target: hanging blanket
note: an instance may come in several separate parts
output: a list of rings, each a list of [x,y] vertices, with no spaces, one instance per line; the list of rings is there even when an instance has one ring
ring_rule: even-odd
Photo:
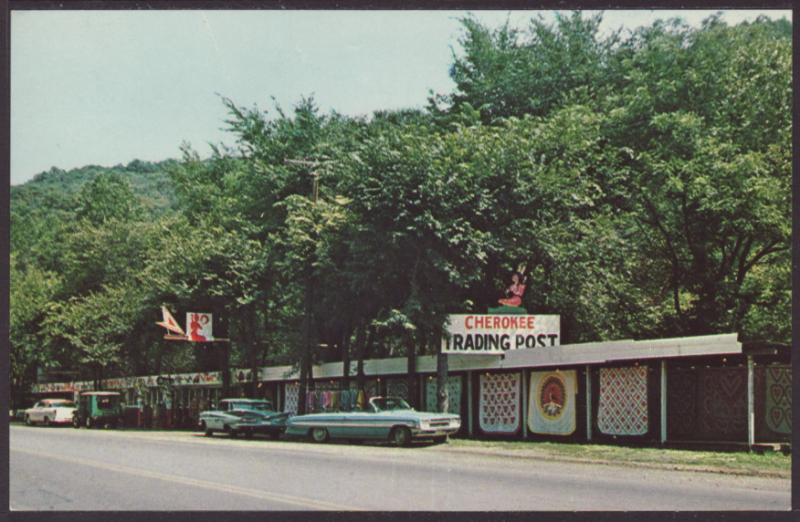
[[[784,367],[767,367],[766,372],[766,422],[769,429],[777,433],[787,434],[791,434],[792,408],[792,388],[792,378],[790,368]]]
[[[299,389],[299,383],[287,383],[285,386],[285,398],[283,411],[294,415],[297,414],[298,409]]]
[[[668,434],[670,438],[690,438],[696,435],[697,376],[694,370],[678,369],[670,369],[667,374],[667,392]]]
[[[529,399],[528,424],[531,431],[538,434],[567,435],[574,433],[576,426],[576,410],[577,376],[575,370],[548,372],[531,372]]]
[[[487,433],[516,433],[520,426],[520,373],[507,373],[505,374],[481,374],[480,379],[479,422],[481,430]]]
[[[408,383],[406,379],[388,379],[387,382],[387,396],[394,396],[403,398],[404,400],[408,401],[409,397],[408,390]]]
[[[598,416],[597,422],[599,430],[603,433],[609,435],[644,435],[648,430],[647,367],[600,368],[600,386]]]
[[[457,414],[461,414],[461,401],[462,385],[460,376],[448,376],[447,384],[448,400],[448,413]],[[426,411],[431,412],[438,412],[437,383],[435,376],[433,379],[426,379],[425,383]]]
[[[735,441],[747,440],[747,374],[745,368],[713,368],[700,370],[700,396],[699,429],[701,437],[708,439]]]

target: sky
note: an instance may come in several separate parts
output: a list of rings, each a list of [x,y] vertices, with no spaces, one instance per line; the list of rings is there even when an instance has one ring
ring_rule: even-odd
[[[232,135],[224,131],[226,112],[219,96],[230,98],[238,105],[272,111],[274,100],[287,111],[302,97],[312,95],[323,113],[333,110],[346,115],[370,115],[374,110],[424,107],[430,91],[447,94],[455,86],[448,75],[453,50],[458,51],[460,11],[11,11],[11,185],[17,185],[54,166],[66,170],[87,165],[111,166],[136,160],[155,161],[179,157],[181,143],[188,143],[204,157],[210,152],[209,143],[233,143]],[[603,35],[619,28],[631,30],[661,18],[680,17],[695,27],[716,11],[685,10],[679,11],[605,11],[601,28]],[[512,26],[524,28],[531,17],[539,15],[551,22],[553,11],[476,11],[472,15],[493,28],[509,20]],[[791,11],[737,11],[723,11],[723,20],[732,25],[761,15],[791,19]]]

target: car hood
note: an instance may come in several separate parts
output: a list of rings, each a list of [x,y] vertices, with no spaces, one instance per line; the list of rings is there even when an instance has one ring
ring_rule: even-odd
[[[327,412],[293,416],[289,420],[289,422],[304,420],[325,420],[340,419],[346,416],[355,416],[359,418],[389,418],[413,420],[430,420],[437,419],[460,420],[460,416],[448,413],[422,412],[408,409],[410,410],[397,410],[383,411],[378,413],[360,412]]]

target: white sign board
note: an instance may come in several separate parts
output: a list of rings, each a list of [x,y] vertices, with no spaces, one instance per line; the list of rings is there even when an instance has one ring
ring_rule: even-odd
[[[189,341],[202,342],[213,341],[212,326],[212,314],[208,313],[198,313],[188,312],[186,315],[186,330]]]
[[[442,341],[442,353],[453,354],[501,354],[509,350],[532,348],[546,348],[560,345],[560,315],[498,315],[454,314],[449,316],[448,335]]]

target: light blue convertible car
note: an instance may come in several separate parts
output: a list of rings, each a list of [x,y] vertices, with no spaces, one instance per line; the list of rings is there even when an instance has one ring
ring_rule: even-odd
[[[287,423],[286,436],[306,437],[316,442],[324,442],[330,439],[389,441],[400,446],[409,445],[413,440],[431,439],[435,442],[445,442],[448,436],[458,431],[461,425],[460,416],[451,414],[419,412],[410,407],[401,397],[372,397],[364,411],[317,413],[290,417]]]

